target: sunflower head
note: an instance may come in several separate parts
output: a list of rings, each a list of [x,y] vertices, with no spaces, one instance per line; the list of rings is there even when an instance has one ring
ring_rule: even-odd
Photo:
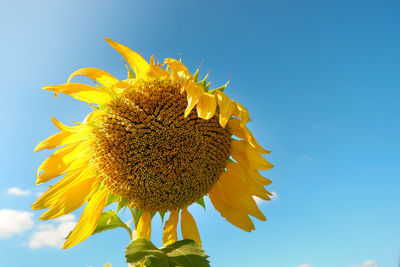
[[[198,81],[198,70],[194,75],[178,60],[167,58],[162,66],[155,63],[152,56],[149,63],[127,47],[106,38],[107,42],[121,54],[130,66],[128,79],[120,81],[107,72],[93,68],[85,68],[72,73],[66,84],[44,87],[44,89],[67,94],[92,106],[93,110],[82,123],[72,126],[67,126],[53,118],[54,125],[62,131],[38,144],[35,151],[59,147],[38,169],[38,185],[58,176],[65,175],[33,204],[34,209],[49,208],[40,219],[52,219],[69,213],[88,202],[76,227],[68,238],[64,247],[69,247],[82,241],[93,233],[104,207],[113,199],[126,202],[129,207],[142,212],[137,227],[137,236],[150,238],[151,212],[171,212],[169,220],[165,224],[163,241],[166,245],[177,239],[176,230],[180,211],[183,237],[192,239],[200,243],[200,238],[193,218],[186,208],[208,194],[214,207],[231,223],[246,231],[254,230],[254,226],[248,214],[265,221],[264,216],[255,203],[253,195],[269,201],[270,193],[263,187],[271,182],[259,174],[259,170],[266,170],[274,167],[260,155],[270,153],[260,146],[245,124],[251,119],[245,107],[229,98],[224,92],[226,85],[212,90],[206,80]],[[70,82],[77,74],[87,76],[96,82],[95,86]]]
[[[215,116],[207,120],[198,117],[193,109],[185,118],[184,113],[187,106],[186,93],[181,93],[182,83],[171,80],[143,81],[133,88],[128,88],[108,104],[104,112],[97,118],[93,135],[96,141],[93,145],[93,161],[97,164],[100,176],[104,177],[103,183],[115,194],[129,199],[131,206],[144,210],[164,212],[184,208],[206,195],[223,171],[230,154],[231,135],[227,129],[222,127]]]

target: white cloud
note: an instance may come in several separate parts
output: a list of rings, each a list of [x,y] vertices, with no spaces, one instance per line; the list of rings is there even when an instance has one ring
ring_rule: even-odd
[[[359,265],[355,265],[351,267],[378,267],[377,262],[376,262],[372,260],[368,260],[363,263]]]
[[[76,225],[75,216],[71,214],[69,214],[55,220],[60,223],[56,226],[49,223],[44,223],[39,225],[36,230],[38,230],[31,235],[28,245],[31,249],[35,249],[43,247],[50,247],[61,248],[65,241],[65,239],[70,232]]]
[[[36,195],[36,197],[40,197],[44,192],[38,192],[34,195]]]
[[[311,267],[311,265],[309,264],[301,264],[297,266],[295,267]]]
[[[8,189],[7,192],[8,195],[23,196],[27,196],[31,194],[30,190],[24,190],[17,187],[12,187]]]
[[[31,228],[34,223],[32,219],[33,213],[22,211],[7,209],[0,209],[0,238],[7,238],[14,234],[19,234]]]
[[[253,196],[254,200],[256,201],[257,205],[261,205],[261,204],[265,203],[263,199],[259,198],[260,197]],[[271,200],[276,200],[278,197],[278,193],[277,193],[273,191],[271,191],[272,196],[270,196]]]

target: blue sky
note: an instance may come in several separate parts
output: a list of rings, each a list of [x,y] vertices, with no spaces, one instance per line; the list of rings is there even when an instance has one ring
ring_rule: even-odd
[[[248,125],[263,146],[273,151],[267,158],[277,167],[263,174],[274,181],[269,188],[279,196],[271,202],[259,205],[268,218],[267,223],[255,220],[257,230],[249,234],[232,226],[217,213],[209,202],[206,211],[196,206],[190,209],[198,224],[204,246],[213,266],[328,267],[373,266],[374,261],[381,267],[395,266],[400,252],[399,203],[400,171],[399,76],[400,62],[400,3],[396,1],[316,1],[307,0],[301,1],[154,1],[38,1],[2,1],[0,57],[1,89],[2,99],[0,107],[1,143],[0,164],[0,215],[15,220],[11,226],[0,225],[0,246],[2,266],[101,266],[108,261],[117,266],[125,266],[123,252],[129,240],[124,230],[114,230],[94,236],[77,246],[65,251],[54,247],[59,244],[51,238],[62,232],[78,218],[80,210],[62,221],[38,222],[39,212],[29,210],[37,194],[46,190],[46,185],[37,187],[34,183],[37,166],[48,156],[48,152],[33,153],[34,145],[56,131],[50,120],[51,115],[66,123],[81,120],[89,110],[87,106],[69,97],[60,96],[56,101],[54,95],[41,89],[44,85],[64,83],[71,72],[83,67],[98,67],[120,78],[127,77],[121,58],[102,38],[109,37],[138,51],[147,59],[153,54],[159,59],[181,56],[192,72],[203,61],[203,74],[209,70],[214,85],[219,86],[232,78],[226,94],[237,99],[249,109],[253,119]],[[157,219],[153,223],[153,242],[161,246],[161,223]]]

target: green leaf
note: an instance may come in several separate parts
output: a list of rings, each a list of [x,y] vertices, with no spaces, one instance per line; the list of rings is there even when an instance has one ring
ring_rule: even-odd
[[[112,210],[108,210],[110,211],[103,212],[100,218],[97,226],[93,233],[94,234],[113,229],[120,227],[121,227],[127,230],[130,236],[132,236],[131,230],[130,229],[126,224],[122,222],[118,215]]]
[[[155,246],[149,239],[144,238],[140,238],[132,241],[126,248],[125,255],[127,262],[133,264],[138,265],[142,263],[146,266],[169,267],[168,258],[166,254]]]
[[[185,240],[178,241],[168,246],[161,249],[168,256],[169,266],[178,267],[188,267],[192,266],[201,267],[209,267],[210,265],[207,259],[208,257],[199,245],[192,240],[185,239]]]
[[[102,267],[111,267],[111,263],[108,263],[104,264],[104,266]]]
[[[206,208],[204,200],[204,197],[203,197],[201,198],[200,199],[196,201],[196,203],[203,207],[205,210]]]

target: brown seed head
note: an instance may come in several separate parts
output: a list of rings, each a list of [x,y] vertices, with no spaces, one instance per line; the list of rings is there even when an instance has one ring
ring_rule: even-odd
[[[221,127],[216,116],[209,120],[205,120],[198,117],[194,110],[184,119],[184,112],[187,106],[186,94],[181,92],[181,83],[169,81],[155,81],[153,82],[143,82],[135,88],[128,89],[110,103],[107,110],[99,117],[95,131],[94,154],[94,160],[97,164],[99,172],[104,178],[104,183],[114,194],[118,194],[129,199],[131,206],[151,211],[167,211],[186,207],[208,193],[224,170],[230,154],[231,135],[228,130]]]

